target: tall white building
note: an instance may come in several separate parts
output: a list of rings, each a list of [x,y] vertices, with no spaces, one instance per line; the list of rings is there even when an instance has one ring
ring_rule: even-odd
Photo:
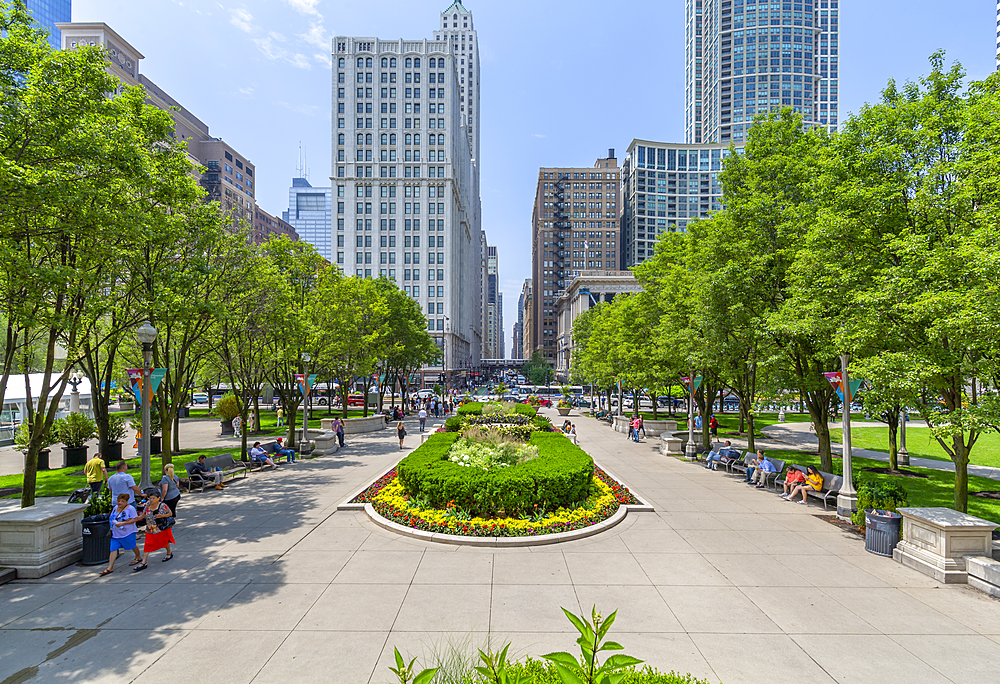
[[[688,144],[744,142],[747,130],[756,114],[791,107],[802,116],[807,126],[823,126],[834,132],[838,128],[839,54],[839,0],[801,0],[778,2],[771,0],[686,0],[685,39],[685,139]]]
[[[337,262],[346,274],[361,277],[387,277],[420,304],[428,320],[428,329],[444,351],[442,364],[425,370],[425,383],[436,382],[443,371],[453,387],[479,365],[483,337],[480,286],[481,265],[478,178],[472,147],[478,143],[478,131],[467,123],[478,116],[478,76],[471,91],[471,69],[479,67],[471,14],[457,1],[447,14],[464,17],[453,22],[461,26],[466,43],[441,40],[381,40],[375,37],[334,37],[333,42],[333,107],[332,230]]]

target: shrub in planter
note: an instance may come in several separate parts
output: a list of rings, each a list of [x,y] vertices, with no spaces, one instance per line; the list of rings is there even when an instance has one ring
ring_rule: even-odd
[[[536,416],[532,420],[533,425],[537,428],[541,430],[546,430],[552,427],[551,419],[545,416]]]
[[[109,414],[108,438],[109,442],[122,442],[126,438],[128,418],[128,414],[123,412]]]
[[[114,505],[111,499],[112,494],[110,488],[105,485],[97,496],[91,496],[87,509],[85,510],[84,517],[88,517],[96,515],[109,514]]]
[[[559,434],[532,432],[530,443],[540,450],[537,458],[509,467],[484,470],[466,467],[449,460],[449,451],[459,437],[457,433],[439,433],[432,436],[397,465],[399,480],[408,495],[425,499],[436,509],[455,505],[475,516],[490,517],[502,512],[511,517],[537,506],[547,510],[569,505],[587,498],[595,467],[592,457]]]
[[[452,416],[446,419],[445,424],[445,430],[448,432],[459,432],[462,427],[462,417],[455,415],[457,416]]]
[[[227,422],[231,421],[240,414],[240,410],[238,401],[235,395],[231,393],[227,393],[215,403],[215,410],[221,420]]]
[[[97,426],[93,419],[82,413],[70,413],[65,417],[55,422],[53,426],[54,437],[66,447],[71,449],[84,447],[87,442],[95,437],[97,432]]]
[[[482,402],[469,402],[464,404],[456,409],[456,414],[460,416],[482,415],[483,406]]]
[[[158,410],[155,404],[151,406],[150,419],[150,431],[151,435],[158,435],[161,429],[161,422]],[[130,420],[130,425],[132,429],[138,432],[141,431],[142,425],[142,416],[141,415],[134,415]]]
[[[514,412],[517,414],[526,416],[530,418],[534,418],[537,413],[537,409],[527,404],[518,403],[514,405]]]
[[[865,510],[885,510],[896,512],[899,507],[904,507],[908,505],[908,496],[906,490],[897,483],[883,480],[860,480],[856,485],[858,500],[857,509],[851,516],[852,522],[859,527],[865,527]]]
[[[18,427],[14,435],[14,446],[16,450],[25,453],[28,451],[28,444],[30,437],[29,426],[27,422],[22,422]],[[42,441],[40,445],[40,449],[46,449],[54,442],[52,430],[42,436]]]

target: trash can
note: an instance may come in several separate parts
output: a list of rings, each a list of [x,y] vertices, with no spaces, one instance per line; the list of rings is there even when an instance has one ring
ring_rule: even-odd
[[[110,554],[110,545],[111,537],[109,515],[105,514],[101,514],[83,518],[83,556],[80,564],[87,566],[98,565],[107,562]]]
[[[900,541],[902,516],[896,512],[877,510],[865,510],[865,547],[866,551],[883,556],[892,557],[894,549]]]

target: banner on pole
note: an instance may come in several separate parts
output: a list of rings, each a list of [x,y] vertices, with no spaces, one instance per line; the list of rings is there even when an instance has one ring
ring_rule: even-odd
[[[824,375],[834,387],[841,402],[844,402],[844,387],[843,385],[842,372],[836,372],[824,373]],[[850,392],[852,399],[856,396],[858,391],[864,382],[864,378],[854,378],[849,380]]]
[[[154,397],[165,375],[166,369],[161,368],[151,369],[150,377],[151,393]]]
[[[315,386],[316,380],[318,378],[318,374],[313,374],[306,376],[302,374],[296,374],[294,377],[302,395],[304,396],[308,396],[313,386]]]
[[[697,392],[703,380],[703,376],[696,376],[693,381],[693,392]],[[681,377],[681,381],[685,387],[687,387],[689,392],[692,391],[692,379],[689,377]]]
[[[142,403],[142,369],[128,369],[127,372],[130,383],[130,390],[136,399],[137,402]]]

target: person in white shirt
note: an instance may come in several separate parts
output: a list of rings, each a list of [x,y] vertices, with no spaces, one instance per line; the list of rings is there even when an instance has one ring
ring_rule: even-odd
[[[419,422],[419,428],[420,432],[425,432],[425,427],[427,415],[427,411],[423,408],[421,408],[418,414]]]

